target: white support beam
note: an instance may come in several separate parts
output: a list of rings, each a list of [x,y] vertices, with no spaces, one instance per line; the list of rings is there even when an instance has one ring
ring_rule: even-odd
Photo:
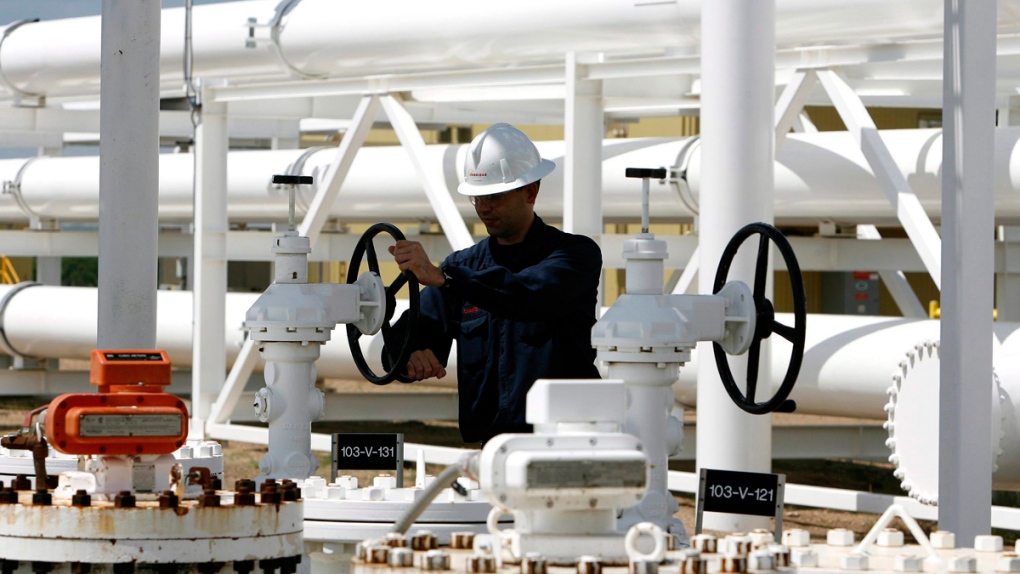
[[[925,265],[936,286],[941,287],[941,239],[906,179],[896,164],[889,150],[883,141],[870,115],[862,102],[845,80],[832,70],[817,70],[818,77],[848,130],[857,142],[888,199],[896,211],[898,218]]]
[[[886,270],[878,270],[879,276],[887,288],[904,317],[911,318],[928,318],[928,313],[920,301],[901,270]],[[882,236],[875,225],[857,225],[858,240],[881,240]]]
[[[992,332],[994,209],[994,120],[996,76],[996,0],[945,0],[943,78],[943,101],[942,228],[945,241],[942,245],[941,348],[938,425],[939,455],[939,529],[954,531],[963,544],[969,544],[976,536],[990,534],[991,520],[990,503],[992,491],[991,404],[988,398],[992,380],[993,342]]]
[[[456,421],[458,417],[458,397],[457,393],[388,392],[384,393],[326,393],[325,421],[391,421],[408,419],[411,412],[416,420],[439,420]],[[256,423],[258,420],[251,406],[256,393],[246,392],[229,418],[234,423]]]
[[[605,136],[605,123],[602,93],[602,80],[583,80],[581,65],[592,56],[570,52],[566,58],[566,90],[564,126],[565,152],[562,168],[563,180],[563,231],[586,235],[597,240],[603,232],[602,193],[602,142]],[[637,167],[660,167],[656,166],[632,166]]]
[[[813,87],[817,82],[817,76],[813,70],[798,70],[793,75],[776,103],[775,115],[776,135],[776,150],[780,148],[788,133],[799,119]]]
[[[393,94],[381,97],[382,106],[403,147],[408,153],[416,172],[424,187],[425,193],[450,244],[454,250],[463,249],[475,244],[465,222],[456,206],[442,174],[425,159],[425,143],[418,128],[413,119]]]
[[[700,261],[699,252],[696,247],[687,262],[683,267],[683,271],[679,278],[669,291],[673,294],[686,294],[691,292],[693,286],[698,285],[694,282],[698,279]]]
[[[325,222],[354,160],[355,156],[367,137],[379,109],[378,97],[371,95],[362,98],[356,110],[349,129],[344,135],[338,148],[336,157],[320,181],[316,183],[316,193],[298,229],[298,233],[309,238],[311,245],[315,245]]]
[[[884,444],[890,434],[879,423],[862,425],[793,425],[773,426],[772,430],[773,438],[772,459],[817,459],[834,458],[858,460],[877,460],[886,461],[889,455],[889,448]],[[695,460],[697,452],[697,425],[684,425],[684,450],[669,460]]]
[[[226,105],[217,103],[203,105],[200,122],[195,131],[194,263],[191,284],[193,295],[193,379],[191,415],[193,436],[203,436],[204,424],[210,413],[211,405],[223,384],[226,371],[225,322],[225,301],[227,290],[227,232],[229,228],[227,213],[227,165],[228,141]]]

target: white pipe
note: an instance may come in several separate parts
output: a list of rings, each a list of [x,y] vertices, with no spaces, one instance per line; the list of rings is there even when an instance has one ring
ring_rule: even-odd
[[[356,75],[562,61],[570,51],[657,55],[666,50],[689,53],[698,47],[700,1],[660,2],[569,0],[554,2],[535,0],[480,5],[469,0],[447,0],[440,4],[404,0],[363,3],[310,0],[293,3],[276,28],[271,27],[279,0],[251,0],[194,7],[193,33],[195,77],[253,79],[297,75]],[[84,17],[32,23],[15,30],[3,44],[0,65],[9,81],[21,91],[51,95],[96,94],[100,76],[99,17]],[[930,0],[906,0],[891,3],[884,0],[781,0],[777,9],[776,37],[778,46],[856,42],[877,38],[888,40],[940,36],[942,18]],[[163,10],[160,74],[164,90],[181,90],[184,25],[184,8]],[[1018,24],[1017,10],[1003,9],[1000,27],[1006,31]],[[258,24],[250,33],[249,19]],[[1007,5],[1017,4],[1017,0],[1002,0]]]
[[[854,140],[845,132],[790,134],[779,151],[775,169],[775,217],[781,223],[815,223],[823,218],[852,223],[896,223],[896,216]],[[415,220],[434,217],[419,179],[405,151],[398,147],[371,147],[360,150],[330,215],[344,221]],[[94,157],[41,157],[30,160],[0,160],[0,181],[19,181],[26,208],[40,217],[66,221],[96,222],[98,215],[99,160]],[[310,153],[302,173],[320,178],[336,154],[335,148],[317,151],[236,151],[228,154],[228,218],[234,222],[287,221],[287,194],[270,183],[272,174],[282,173],[304,153]],[[645,139],[612,139],[603,141],[603,208],[607,220],[639,220],[641,212],[640,194],[635,192],[634,181],[623,177],[626,166],[674,166],[686,140],[653,138]],[[941,214],[941,142],[939,130],[883,130],[882,136],[928,214],[937,220]],[[995,175],[996,217],[999,224],[1020,223],[1020,128],[996,129]],[[190,154],[162,154],[159,158],[160,187],[159,215],[162,222],[191,222],[193,161]],[[692,220],[693,214],[678,197],[688,188],[652,183],[651,202],[653,221]],[[457,181],[461,168],[464,145],[429,145],[425,151],[426,160],[433,169],[441,169],[449,185]],[[556,220],[562,214],[563,180],[559,169],[543,181],[538,208],[545,219]],[[27,222],[29,218],[13,194],[0,194],[0,222]],[[700,150],[695,146],[686,175],[696,201],[702,189]],[[563,142],[536,142],[542,155],[562,163]],[[299,215],[304,213],[312,196],[310,190],[300,190],[298,200]],[[473,209],[465,199],[455,201],[463,216],[472,217]]]

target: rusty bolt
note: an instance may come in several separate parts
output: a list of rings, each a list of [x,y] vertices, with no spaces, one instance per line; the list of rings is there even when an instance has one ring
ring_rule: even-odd
[[[78,507],[89,507],[91,504],[91,498],[87,491],[83,489],[78,489],[72,497],[72,505]]]
[[[254,491],[257,487],[255,481],[250,479],[240,479],[235,481],[235,490],[239,491],[243,488],[247,487],[250,491]]]
[[[212,488],[214,490],[222,490],[222,480],[218,477],[213,476],[209,480],[209,488]]]
[[[523,557],[520,564],[520,570],[521,574],[547,574],[548,568],[548,562],[538,553],[532,552]]]
[[[160,509],[161,508],[168,508],[173,509],[178,507],[179,503],[179,497],[171,490],[165,490],[160,495],[158,499]]]
[[[387,564],[390,547],[382,544],[370,546],[365,549],[365,562],[369,564]]]
[[[495,558],[493,556],[475,555],[468,558],[467,565],[467,571],[471,574],[492,574],[496,572]]]
[[[133,494],[129,491],[121,491],[115,496],[114,505],[117,508],[134,508],[136,500]]]
[[[237,506],[251,506],[255,505],[255,495],[248,486],[244,485],[239,490],[235,496],[234,503]]]
[[[135,562],[128,562],[126,563],[115,563],[113,566],[113,570],[114,574],[133,574],[135,570]]]
[[[199,496],[199,507],[220,507],[220,497],[215,490],[209,488],[204,490],[203,494]]]
[[[386,534],[385,541],[386,545],[392,548],[402,548],[408,546],[408,541],[406,537],[402,534],[394,532]]]
[[[282,489],[282,501],[296,501],[300,498],[299,495],[299,490],[296,484],[291,481],[284,481]]]
[[[594,556],[587,555],[579,557],[579,558],[576,564],[576,570],[577,574],[601,574],[602,570],[602,564],[598,557]]]
[[[294,574],[297,570],[297,566],[300,562],[301,558],[300,556],[283,557],[279,560],[280,564],[280,574]]]
[[[200,574],[215,574],[221,570],[225,563],[219,562],[208,562],[206,563],[201,563],[196,566],[196,568]]]
[[[470,549],[473,547],[474,533],[468,532],[455,532],[451,534],[451,540],[450,545],[452,549]]]
[[[412,537],[411,542],[412,549],[418,551],[426,551],[438,548],[438,541],[435,535],[428,531],[420,531]]]
[[[27,476],[23,474],[17,474],[12,485],[14,490],[31,490],[31,483]]]
[[[32,500],[32,504],[42,506],[48,506],[52,504],[52,495],[44,488],[33,493]]]
[[[250,574],[254,570],[255,566],[254,560],[243,560],[239,561],[233,561],[234,571],[238,574]]]
[[[18,496],[12,487],[5,487],[0,493],[0,504],[14,504],[18,502]]]
[[[0,559],[0,573],[5,574],[11,574],[18,569],[18,561],[12,560]]]
[[[31,567],[32,571],[38,574],[44,574],[50,572],[54,567],[56,563],[37,561],[31,561]]]
[[[260,499],[261,503],[266,504],[279,504],[281,501],[281,496],[279,492],[274,489],[267,490],[265,488],[260,495]]]
[[[71,570],[72,574],[90,574],[92,568],[92,564],[79,562],[75,562],[71,564]]]
[[[277,485],[278,487],[276,480],[273,478],[267,478],[263,483],[261,488],[263,489],[261,490],[266,490],[271,485]]]
[[[720,571],[727,573],[745,573],[748,571],[747,556],[739,554],[729,554],[722,557],[720,565]]]

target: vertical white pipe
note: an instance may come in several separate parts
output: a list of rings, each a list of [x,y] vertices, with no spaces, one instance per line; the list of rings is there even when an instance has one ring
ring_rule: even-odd
[[[774,0],[716,0],[702,4],[702,103],[701,120],[702,188],[699,227],[699,250],[702,263],[698,286],[701,293],[712,293],[716,267],[726,243],[741,226],[754,221],[771,222],[773,193],[775,4]],[[747,415],[733,404],[723,389],[714,360],[702,361],[698,373],[697,432],[697,467],[769,473],[771,462],[771,417]],[[712,513],[705,516],[705,528],[732,531],[768,526],[765,518]],[[756,242],[734,261],[729,278],[752,283]],[[770,350],[766,341],[762,346],[759,376],[760,401],[769,389]],[[744,379],[747,360],[743,357],[729,360],[739,385]],[[699,357],[713,357],[710,342],[699,345]]]
[[[151,348],[155,345],[156,320],[158,161],[159,64],[160,46],[160,2],[156,0],[102,0],[100,151],[99,309],[97,343],[100,348]]]
[[[992,380],[992,326],[994,199],[993,184],[996,23],[996,0],[945,0],[943,116],[943,196],[941,358],[939,406],[939,529],[954,531],[961,545],[970,545],[976,535],[991,533],[991,492],[990,411],[988,382]]]
[[[602,141],[605,135],[601,80],[580,80],[580,67],[586,56],[571,52],[566,55],[566,88],[564,128],[565,146],[563,173],[564,188],[563,207],[563,229],[568,232],[583,234],[597,239],[603,234],[602,181]]]
[[[203,106],[202,119],[196,130],[196,155],[194,243],[194,264],[193,290],[194,295],[193,330],[192,431],[204,436],[204,424],[210,413],[210,408],[223,384],[226,371],[225,326],[225,303],[227,283],[226,234],[228,230],[226,193],[228,137],[225,104],[209,103]]]

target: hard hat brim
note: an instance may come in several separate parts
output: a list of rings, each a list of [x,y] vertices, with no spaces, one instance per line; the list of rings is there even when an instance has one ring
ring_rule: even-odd
[[[482,196],[495,194],[513,190],[522,187],[539,180],[545,177],[553,171],[556,166],[555,162],[545,159],[541,159],[541,162],[516,180],[494,184],[478,185],[465,181],[459,184],[457,190],[461,195],[470,196]]]

